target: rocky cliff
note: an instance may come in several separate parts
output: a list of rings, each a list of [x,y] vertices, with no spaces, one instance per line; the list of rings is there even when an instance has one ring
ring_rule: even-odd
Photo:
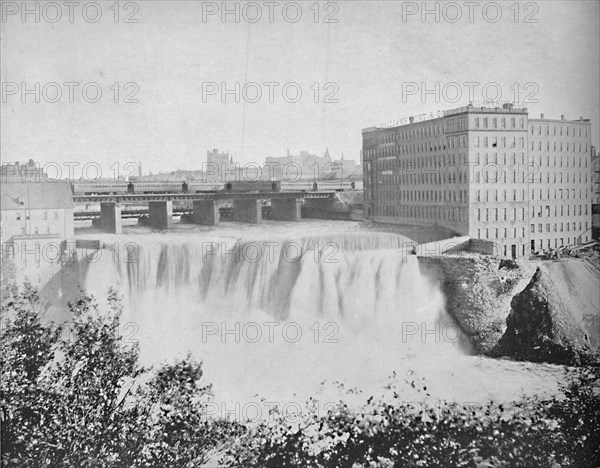
[[[593,360],[595,351],[600,344],[600,298],[599,294],[600,272],[581,260],[571,259],[560,262],[515,262],[494,257],[481,255],[447,255],[420,258],[421,269],[434,281],[438,281],[445,293],[447,309],[470,342],[475,353],[512,357],[518,359],[567,364],[576,364]]]
[[[598,287],[598,273],[581,261],[570,260],[563,262],[545,262],[538,267],[533,277],[525,289],[514,296],[511,302],[511,311],[506,320],[507,328],[497,345],[489,353],[496,356],[508,356],[523,360],[580,365],[598,361],[597,351],[600,339],[600,324],[598,310],[598,298],[600,294]]]

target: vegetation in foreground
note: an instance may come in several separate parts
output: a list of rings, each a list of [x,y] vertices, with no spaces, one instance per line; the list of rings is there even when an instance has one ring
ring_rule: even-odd
[[[189,358],[151,370],[140,367],[137,347],[123,341],[118,332],[121,303],[113,290],[108,295],[109,310],[101,312],[94,298],[83,295],[70,305],[73,316],[72,331],[66,338],[59,327],[42,323],[44,309],[36,290],[26,284],[22,289],[6,288],[2,291],[2,322],[0,357],[2,384],[0,399],[1,420],[2,467],[200,467],[205,464],[228,466],[291,467],[554,467],[564,466],[582,468],[600,466],[600,405],[598,369],[582,368],[563,390],[565,397],[521,399],[508,407],[492,403],[479,408],[457,404],[444,404],[418,411],[399,402],[368,400],[360,410],[351,410],[342,403],[321,417],[315,411],[298,423],[290,424],[283,415],[274,415],[273,421],[248,424],[207,417],[206,405],[211,396],[211,386],[203,383],[201,364]]]

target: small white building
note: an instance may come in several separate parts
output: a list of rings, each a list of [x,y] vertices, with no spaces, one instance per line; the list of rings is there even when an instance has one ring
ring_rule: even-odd
[[[44,283],[60,269],[61,259],[66,243],[74,241],[74,206],[70,184],[66,181],[43,181],[31,182],[5,182],[0,185],[0,241],[2,248],[2,269],[6,268],[6,262],[12,262],[16,270],[16,276],[19,281],[27,276],[35,286]]]

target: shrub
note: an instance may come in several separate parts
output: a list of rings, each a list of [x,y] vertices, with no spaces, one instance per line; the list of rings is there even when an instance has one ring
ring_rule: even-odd
[[[210,395],[210,387],[199,385],[202,375],[201,364],[189,358],[174,364],[162,366],[153,374],[140,366],[138,348],[124,342],[118,332],[121,302],[113,290],[108,294],[109,312],[101,313],[93,297],[83,295],[69,305],[73,317],[72,333],[61,339],[59,327],[40,323],[44,309],[35,290],[27,285],[23,290],[5,294],[3,300],[0,362],[2,366],[2,386],[0,404],[2,419],[2,462],[4,466],[33,467],[129,467],[196,466],[206,460],[212,450],[227,438],[232,424],[202,418],[205,401]]]

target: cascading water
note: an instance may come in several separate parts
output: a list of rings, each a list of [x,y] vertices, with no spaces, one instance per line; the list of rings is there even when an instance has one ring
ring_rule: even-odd
[[[101,298],[109,286],[117,285],[124,297],[126,306],[123,322],[134,322],[144,363],[155,363],[183,356],[188,352],[203,361],[207,379],[213,383],[216,396],[222,400],[249,401],[256,395],[276,401],[284,401],[295,395],[302,400],[317,391],[323,381],[337,381],[372,393],[382,388],[391,373],[412,369],[425,378],[434,394],[447,399],[470,401],[486,399],[498,389],[492,371],[480,369],[497,366],[490,359],[467,356],[457,328],[445,311],[443,294],[438,284],[421,274],[417,257],[410,254],[409,239],[390,233],[357,232],[335,235],[308,235],[295,239],[289,236],[290,231],[274,235],[270,233],[243,239],[220,236],[214,231],[195,235],[144,235],[135,238],[136,247],[129,262],[106,254],[97,262],[88,264],[83,276],[86,289]],[[527,385],[519,371],[505,398]],[[530,386],[536,389],[534,377]]]

